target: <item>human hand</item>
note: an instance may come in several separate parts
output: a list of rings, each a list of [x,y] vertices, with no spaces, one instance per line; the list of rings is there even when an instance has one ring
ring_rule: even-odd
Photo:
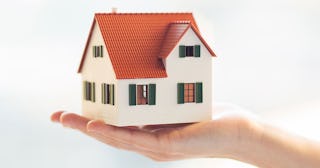
[[[250,143],[250,137],[255,135],[252,122],[245,117],[234,113],[242,110],[229,105],[218,106],[214,110],[214,119],[210,121],[188,124],[148,125],[150,126],[136,127],[118,127],[105,124],[101,121],[93,120],[71,113],[55,112],[51,117],[52,121],[61,123],[64,126],[76,129],[104,143],[120,149],[123,149],[136,152],[158,161],[165,161],[204,157],[226,157],[231,158],[245,148],[245,144]]]

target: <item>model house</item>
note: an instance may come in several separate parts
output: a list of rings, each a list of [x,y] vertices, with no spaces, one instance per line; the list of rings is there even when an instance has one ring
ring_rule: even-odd
[[[87,118],[104,120],[106,123],[119,126],[158,124],[181,123],[197,122],[211,119],[212,107],[212,59],[215,55],[201,35],[192,13],[101,13],[95,14],[89,35],[78,71],[82,75],[83,93],[83,113]]]

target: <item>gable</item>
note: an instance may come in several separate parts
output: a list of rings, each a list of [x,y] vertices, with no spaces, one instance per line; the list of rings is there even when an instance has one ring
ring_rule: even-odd
[[[82,63],[83,63],[81,71],[85,78],[96,81],[101,79],[110,81],[115,79],[115,73],[105,44],[100,30],[99,26],[97,26],[97,23],[94,23],[92,27],[91,35],[87,43],[88,46],[84,52],[83,60]],[[95,52],[96,47],[100,47],[99,48],[101,55],[102,56],[95,56]],[[101,51],[100,49],[101,46]]]
[[[176,46],[181,39],[186,33],[189,29],[192,29],[193,31],[200,40],[204,45],[211,55],[212,56],[216,56],[214,52],[213,51],[202,37],[200,34],[200,33],[193,25],[188,22],[175,22],[170,24],[166,34],[166,36],[163,42],[162,47],[160,52],[159,57],[163,59],[167,57],[170,53]]]

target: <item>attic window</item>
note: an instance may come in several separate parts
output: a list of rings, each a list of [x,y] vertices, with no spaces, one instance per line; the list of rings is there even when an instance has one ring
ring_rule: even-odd
[[[179,47],[179,56],[180,58],[189,57],[200,57],[200,45],[189,46],[181,45]]]
[[[103,57],[103,46],[101,45],[99,46],[93,46],[93,56],[96,57]]]
[[[193,57],[194,55],[194,46],[188,46],[184,47],[186,48],[186,55],[184,56],[189,57]]]

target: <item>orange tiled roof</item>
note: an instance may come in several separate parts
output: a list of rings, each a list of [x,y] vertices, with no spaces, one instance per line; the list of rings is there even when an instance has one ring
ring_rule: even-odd
[[[186,30],[191,26],[201,40],[202,40],[209,50],[212,56],[215,56],[211,49],[206,44],[200,34],[192,13],[103,13],[97,13],[95,17],[78,71],[80,73],[85,59],[85,55],[94,25],[97,22],[99,26],[115,72],[117,80],[118,79],[149,78],[162,78],[167,77],[166,71],[161,58],[165,58],[169,54]]]

